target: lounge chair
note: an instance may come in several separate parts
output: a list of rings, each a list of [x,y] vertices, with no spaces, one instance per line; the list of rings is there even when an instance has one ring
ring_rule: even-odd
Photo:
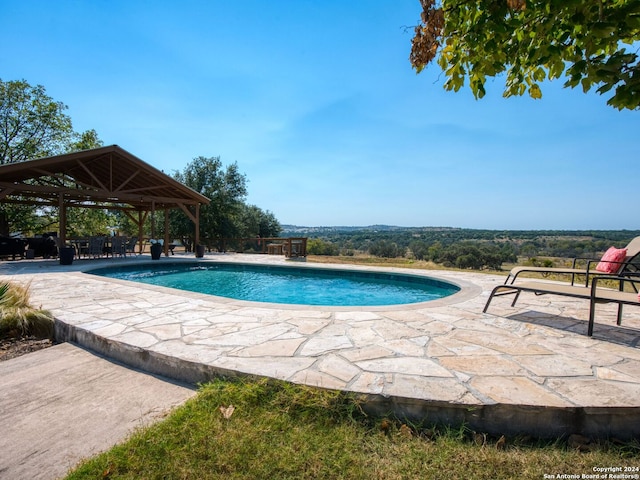
[[[590,278],[595,275],[609,275],[624,276],[630,273],[635,273],[640,272],[640,237],[636,237],[624,248],[627,250],[625,258],[618,261],[613,260],[577,258],[573,259],[572,267],[565,268],[561,268],[522,266],[514,267],[510,272],[505,280],[504,284],[513,284],[519,275],[526,272],[530,273],[551,274],[562,274],[571,276],[571,285],[574,285],[576,275],[585,275],[585,286],[588,286]],[[576,267],[580,260],[587,261],[587,265],[583,268]]]
[[[622,321],[622,305],[633,305],[640,306],[640,296],[637,286],[640,285],[640,277],[630,277],[598,276],[593,278],[591,290],[590,305],[590,312],[588,332],[588,336],[592,336],[595,317],[595,307],[596,303],[609,303],[614,302],[618,304],[617,325],[621,325]],[[612,279],[620,282],[620,290],[605,289],[597,287],[598,281]],[[625,281],[633,285],[635,292],[630,292],[622,291]]]
[[[586,299],[590,301],[590,309],[588,331],[588,336],[592,336],[595,317],[595,304],[600,303],[618,303],[617,324],[621,326],[622,316],[622,306],[626,304],[640,306],[640,298],[636,288],[640,283],[640,276],[621,276],[599,275],[593,277],[591,287],[579,286],[566,284],[532,280],[515,284],[504,284],[496,286],[492,291],[482,313],[486,313],[492,300],[496,296],[516,294],[510,306],[514,306],[522,292],[531,292],[537,295],[547,294]],[[610,288],[598,287],[598,282],[604,280],[613,280],[619,283],[619,290]],[[623,291],[626,283],[630,283],[636,292],[629,292]]]

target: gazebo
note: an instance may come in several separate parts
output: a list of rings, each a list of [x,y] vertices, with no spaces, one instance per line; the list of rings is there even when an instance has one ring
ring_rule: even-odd
[[[139,240],[144,237],[144,224],[150,212],[152,215],[152,236],[155,236],[155,211],[164,210],[164,254],[168,253],[169,237],[169,210],[179,208],[193,221],[195,230],[195,245],[199,244],[199,210],[201,204],[209,204],[210,199],[186,186],[116,145],[93,149],[10,164],[0,165],[0,202],[25,204],[37,206],[53,206],[59,208],[60,241],[64,245],[67,239],[67,219],[66,210],[70,207],[121,210],[138,226]]]

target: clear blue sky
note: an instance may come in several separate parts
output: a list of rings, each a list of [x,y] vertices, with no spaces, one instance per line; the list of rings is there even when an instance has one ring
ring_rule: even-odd
[[[419,0],[317,1],[138,1],[0,0],[0,77],[3,81],[24,79],[33,85],[42,84],[51,97],[66,104],[76,132],[95,129],[106,145],[117,144],[166,173],[182,170],[196,156],[219,156],[225,165],[236,162],[248,180],[248,202],[273,213],[281,223],[311,226],[387,224],[405,226],[443,226],[497,229],[639,229],[640,215],[635,197],[639,175],[640,112],[620,112],[605,105],[605,97],[562,88],[562,80],[543,87],[543,99],[502,98],[503,78],[490,81],[486,98],[476,102],[468,90],[452,93],[442,89],[444,78],[436,66],[417,76],[408,62],[412,29],[420,16]]]

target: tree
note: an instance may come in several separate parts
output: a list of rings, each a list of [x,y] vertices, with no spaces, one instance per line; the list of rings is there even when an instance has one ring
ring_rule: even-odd
[[[97,132],[93,129],[84,132],[80,134],[74,133],[73,136],[73,140],[67,148],[68,152],[73,152],[97,148],[104,146],[103,141],[99,139]]]
[[[540,84],[546,79],[559,79],[564,72],[567,78],[564,86],[572,88],[580,85],[585,93],[595,87],[600,95],[614,90],[607,104],[618,109],[638,109],[640,105],[640,70],[637,53],[627,50],[626,45],[632,45],[640,40],[640,1],[631,0],[420,0],[423,9],[420,24],[415,27],[410,60],[418,74],[435,59],[446,75],[445,89],[457,91],[468,81],[475,98],[485,96],[485,79],[506,73],[504,96],[522,95],[527,92],[532,98],[542,98]]]
[[[35,158],[63,153],[71,140],[73,133],[71,119],[63,112],[68,108],[63,103],[55,101],[45,93],[44,87],[39,85],[35,87],[28,84],[25,80],[3,82],[0,78],[0,164],[15,163]]]
[[[335,256],[339,254],[339,249],[336,245],[331,242],[322,239],[316,238],[310,238],[307,243],[307,253],[310,255],[324,255]]]
[[[405,251],[395,243],[387,240],[381,239],[374,242],[369,249],[369,253],[372,255],[385,258],[395,258],[404,256]]]
[[[455,266],[455,268],[480,270],[486,268],[496,270],[500,270],[503,261],[505,261],[505,256],[509,257],[510,253],[506,250],[503,250],[496,245],[484,242],[464,241],[465,240],[455,243],[442,250],[439,255],[437,262],[449,267]]]
[[[70,118],[63,113],[67,107],[60,102],[55,101],[45,93],[45,88],[39,85],[34,88],[24,80],[3,82],[0,78],[0,165],[20,162],[35,158],[62,153],[71,140],[73,132]],[[0,233],[5,236],[17,231],[26,232],[49,230],[53,227],[53,221],[48,214],[48,210],[44,209],[37,211],[32,206],[13,204],[1,204],[0,209]]]
[[[274,237],[278,237],[282,231],[282,227],[272,212],[265,211],[254,205],[242,204],[239,214],[239,236],[245,238],[251,238],[260,237],[265,238]]]
[[[428,251],[429,245],[425,242],[420,240],[418,241],[412,241],[409,246],[411,252],[416,260],[426,260],[428,257]]]
[[[224,168],[219,156],[208,158],[200,156],[196,158],[181,172],[175,172],[174,178],[194,190],[211,199],[211,203],[200,208],[200,238],[213,240],[219,250],[223,248],[224,239],[239,236],[240,230],[239,218],[242,211],[243,201],[247,193],[245,176],[240,173],[236,162]],[[193,243],[193,225],[182,211],[172,211],[170,217],[171,231],[183,238],[183,242],[188,245]]]
[[[123,230],[133,231],[133,228],[129,227],[130,220],[121,211],[109,211],[105,209],[67,208],[67,221],[69,228],[67,233],[71,236],[85,236],[94,235],[100,233],[106,233],[109,226],[119,225],[122,230],[123,223],[128,224]],[[102,147],[104,145],[102,141],[95,130],[91,129],[80,134],[73,133],[66,148],[68,152],[73,152]]]

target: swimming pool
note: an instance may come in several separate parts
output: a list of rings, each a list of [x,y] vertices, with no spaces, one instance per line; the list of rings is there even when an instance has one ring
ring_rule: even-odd
[[[420,303],[445,297],[460,291],[459,287],[451,283],[425,276],[381,272],[359,271],[323,268],[310,268],[237,264],[205,263],[142,264],[103,268],[86,272],[91,274],[196,292],[241,300],[261,302],[323,306],[376,306]]]

